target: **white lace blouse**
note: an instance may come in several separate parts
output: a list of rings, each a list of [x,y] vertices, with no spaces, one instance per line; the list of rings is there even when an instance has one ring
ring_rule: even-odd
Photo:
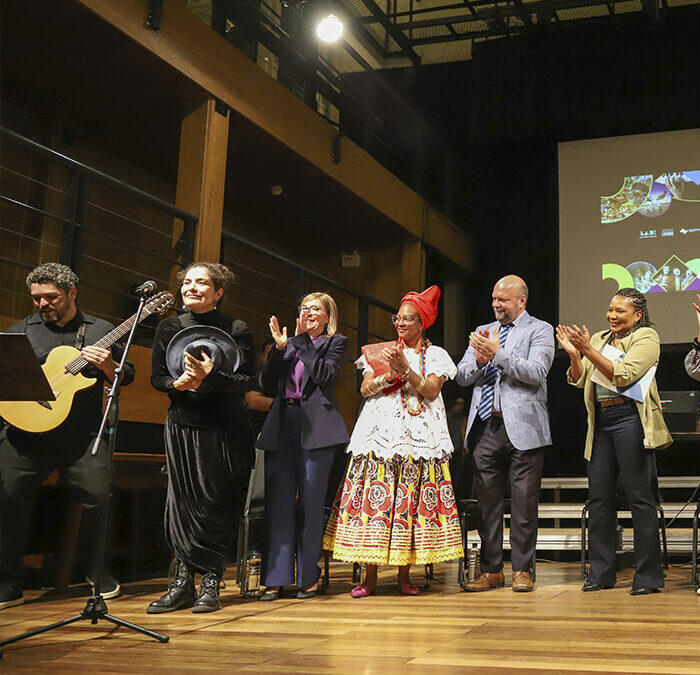
[[[347,451],[356,456],[367,455],[371,452],[377,458],[390,459],[396,456],[417,459],[431,459],[449,456],[453,450],[448,428],[445,408],[441,394],[433,401],[423,400],[424,410],[420,415],[411,415],[402,403],[400,390],[387,395],[380,393],[367,398],[355,425]],[[451,379],[455,377],[457,369],[449,354],[440,347],[431,344],[426,351],[426,375],[433,374]],[[403,349],[404,356],[413,371],[421,374],[420,355],[411,348]],[[420,407],[420,400],[412,388],[407,386],[404,391],[407,407],[415,410]],[[373,371],[362,355],[355,363],[364,374]]]

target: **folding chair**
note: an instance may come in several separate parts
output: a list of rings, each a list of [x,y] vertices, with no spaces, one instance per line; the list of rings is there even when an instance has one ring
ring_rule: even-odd
[[[264,451],[256,448],[253,468],[251,472],[244,508],[239,523],[237,549],[237,569],[236,580],[244,597],[250,597],[255,594],[247,588],[246,579],[246,561],[254,549],[261,553],[264,534],[265,490]]]
[[[698,531],[700,516],[700,502],[698,502],[693,518],[692,547],[692,579],[694,590],[697,590],[700,586],[700,581],[698,573],[697,552],[698,554]]]

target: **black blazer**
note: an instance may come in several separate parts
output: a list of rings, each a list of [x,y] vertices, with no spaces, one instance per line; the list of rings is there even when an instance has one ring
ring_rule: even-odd
[[[349,443],[349,436],[334,395],[335,384],[346,357],[348,341],[345,336],[337,334],[318,341],[316,346],[306,332],[288,339],[286,350],[281,350],[273,347],[260,375],[260,383],[264,390],[275,391],[276,395],[256,444],[258,448],[269,451],[283,451],[289,448],[284,441],[284,434],[286,405],[284,401],[285,390],[296,354],[304,365],[300,406],[302,415],[301,446],[308,450],[326,448]]]

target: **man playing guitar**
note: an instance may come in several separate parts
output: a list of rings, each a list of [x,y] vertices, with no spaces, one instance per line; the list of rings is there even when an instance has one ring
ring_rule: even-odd
[[[78,277],[69,267],[58,263],[46,263],[37,267],[27,276],[26,281],[36,312],[8,329],[12,333],[25,333],[38,359],[44,363],[52,349],[64,345],[75,347],[88,365],[82,371],[83,375],[97,379],[94,384],[77,392],[67,418],[56,427],[43,433],[30,433],[9,425],[0,431],[0,610],[23,603],[23,553],[30,518],[34,492],[55,469],[59,470],[64,480],[75,490],[89,517],[91,548],[91,561],[87,580],[93,584],[101,512],[109,498],[110,480],[107,471],[107,444],[102,440],[96,455],[91,455],[91,446],[101,422],[103,387],[105,381],[112,381],[123,347],[116,341],[109,351],[94,345],[114,329],[110,323],[83,313],[76,305]],[[119,595],[119,583],[105,571],[101,579],[102,596],[107,599]],[[122,380],[124,386],[134,379],[134,366],[127,360]]]

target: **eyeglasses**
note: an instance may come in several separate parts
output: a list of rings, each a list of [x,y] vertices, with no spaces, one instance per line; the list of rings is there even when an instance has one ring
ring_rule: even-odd
[[[400,323],[409,324],[419,320],[419,316],[406,316],[392,315],[391,320],[394,325],[396,325]]]
[[[316,314],[325,310],[321,307],[313,305],[312,305],[310,306],[301,306],[298,308],[300,313],[305,310],[308,314]]]

